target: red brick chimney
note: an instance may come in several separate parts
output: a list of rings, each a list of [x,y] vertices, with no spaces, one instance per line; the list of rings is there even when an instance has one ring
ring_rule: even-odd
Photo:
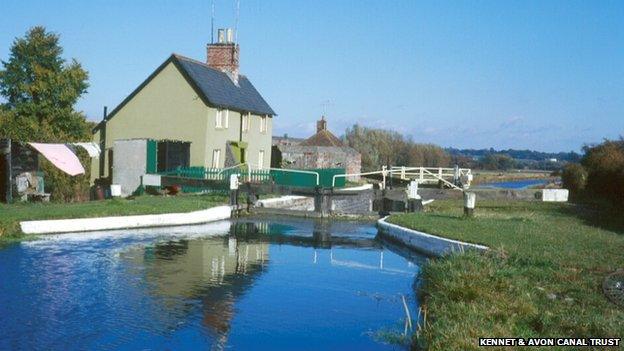
[[[327,122],[324,118],[324,116],[323,116],[320,118],[322,119],[317,121],[317,133],[323,131],[323,130],[327,130]]]
[[[212,43],[207,45],[207,64],[211,67],[224,72],[228,73],[235,83],[238,83],[239,67],[239,47],[233,40],[233,34],[232,29],[219,29],[218,34],[217,43]]]

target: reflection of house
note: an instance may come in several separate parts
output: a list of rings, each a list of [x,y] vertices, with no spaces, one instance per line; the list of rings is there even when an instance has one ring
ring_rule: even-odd
[[[140,267],[144,267],[143,273],[148,284],[150,293],[166,303],[164,307],[173,313],[163,315],[163,318],[171,318],[180,315],[179,312],[186,310],[185,300],[178,298],[200,299],[202,303],[204,325],[218,338],[226,338],[230,328],[230,323],[234,315],[234,305],[237,299],[252,285],[254,280],[262,271],[263,264],[268,260],[269,244],[240,242],[231,236],[188,241],[184,240],[157,244],[152,247],[138,247],[122,254],[122,259],[135,263]],[[169,320],[165,323],[177,324],[178,320]]]
[[[345,168],[348,174],[359,173],[361,169],[361,154],[352,148],[347,146],[327,129],[327,122],[323,117],[317,123],[317,133],[309,138],[301,141],[296,139],[286,138],[273,138],[272,161],[272,167],[300,169],[331,168]]]
[[[167,168],[159,162],[168,159],[173,165],[219,168],[232,164],[247,162],[260,167],[269,167],[272,129],[272,118],[275,113],[252,84],[247,77],[239,74],[239,46],[231,40],[231,35],[224,36],[220,31],[218,43],[209,44],[207,48],[207,64],[174,54],[156,69],[153,73],[94,129],[94,141],[100,143],[103,154],[99,161],[95,158],[91,168],[92,180],[98,177],[110,177],[114,159],[121,156],[114,149],[115,140],[138,139],[160,141],[170,141],[169,145],[157,145],[159,168]]]

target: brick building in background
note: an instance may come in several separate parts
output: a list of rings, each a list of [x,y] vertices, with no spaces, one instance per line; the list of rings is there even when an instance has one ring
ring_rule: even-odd
[[[272,167],[278,168],[301,169],[334,168],[345,168],[347,174],[359,173],[361,170],[361,154],[353,148],[347,146],[338,138],[327,129],[327,122],[323,116],[317,123],[317,133],[307,139],[302,139],[283,137],[273,137],[272,158]],[[351,180],[356,180],[360,178],[357,176],[348,178]]]

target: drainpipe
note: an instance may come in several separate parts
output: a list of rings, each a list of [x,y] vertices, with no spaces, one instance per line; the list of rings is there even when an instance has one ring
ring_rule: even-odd
[[[106,152],[105,153],[106,147],[106,132],[107,106],[104,106],[103,111],[103,119],[101,123],[100,132],[100,146],[99,169],[99,177],[102,178],[104,177],[105,162]]]

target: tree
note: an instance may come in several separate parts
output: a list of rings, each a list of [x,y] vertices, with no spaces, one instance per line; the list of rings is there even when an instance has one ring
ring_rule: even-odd
[[[392,166],[412,166],[445,167],[449,165],[450,161],[450,156],[445,150],[438,146],[431,144],[421,144],[413,142],[412,138],[407,138],[396,132],[382,129],[368,128],[356,124],[352,127],[347,129],[343,138],[346,144],[361,153],[362,161],[362,169],[366,171],[379,170],[383,165]]]
[[[74,106],[80,96],[86,92],[88,87],[88,74],[75,59],[68,63],[61,57],[63,50],[59,43],[59,36],[45,31],[45,27],[34,27],[26,33],[25,37],[16,39],[11,47],[9,61],[2,61],[4,70],[0,70],[0,93],[7,101],[2,107],[4,111],[0,116],[0,135],[23,141],[76,141],[90,138],[89,126],[83,114],[74,110]]]
[[[2,61],[3,68],[0,72],[0,93],[7,101],[0,107],[0,137],[6,137],[19,141],[64,142],[89,140],[91,125],[83,114],[74,110],[74,105],[88,87],[88,74],[75,59],[68,63],[61,57],[63,50],[59,43],[59,36],[48,32],[42,27],[32,27],[23,38],[17,38],[13,43],[8,61]],[[70,178],[46,160],[42,159],[41,166],[46,178],[46,191],[51,191],[53,200],[71,201],[85,199],[89,185],[88,170],[86,175]],[[84,165],[91,159],[82,152],[79,157]]]
[[[498,154],[494,153],[486,155],[481,161],[481,164],[484,169],[491,170],[508,170],[516,167],[517,166],[516,162],[513,158],[508,155],[504,154]]]
[[[587,171],[587,178],[586,189],[593,194],[613,201],[620,204],[624,203],[624,138],[617,140],[606,140],[602,143],[597,145],[586,146],[582,149],[585,153],[582,159],[581,163]]]

